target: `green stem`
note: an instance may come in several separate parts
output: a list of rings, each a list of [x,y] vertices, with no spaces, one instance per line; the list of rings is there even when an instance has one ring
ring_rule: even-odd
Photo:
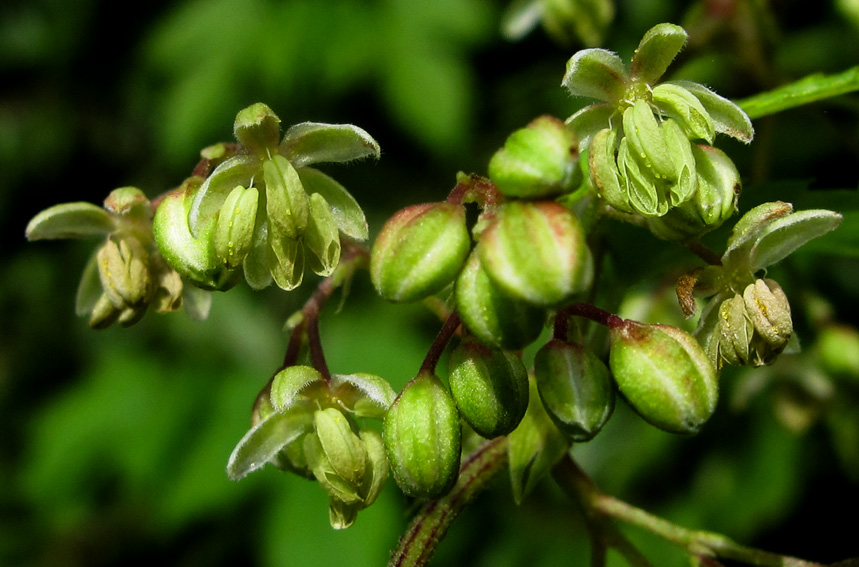
[[[462,463],[458,480],[452,491],[439,500],[431,501],[423,505],[400,540],[397,547],[392,554],[388,567],[419,567],[427,564],[439,543],[445,536],[452,523],[463,509],[486,487],[491,479],[503,466],[507,461],[507,437],[499,437],[482,444]]]
[[[679,526],[607,495],[600,495],[595,502],[596,508],[602,513],[645,529],[687,550],[687,552],[713,556],[739,561],[751,565],[766,567],[824,567],[820,564],[740,545],[723,535],[711,532],[692,530]]]
[[[644,529],[682,548],[691,555],[729,559],[761,567],[825,567],[821,564],[764,551],[740,545],[720,534],[684,528],[610,496],[603,494],[568,455],[553,469],[553,476],[558,483],[581,507],[592,529],[602,533],[603,541],[626,556],[626,551],[617,545],[631,545],[628,540],[614,541],[620,533],[611,519],[617,519]]]

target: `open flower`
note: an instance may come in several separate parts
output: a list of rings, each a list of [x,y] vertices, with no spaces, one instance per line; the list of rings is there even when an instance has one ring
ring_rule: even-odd
[[[322,162],[345,162],[370,156],[379,157],[379,145],[363,130],[353,125],[336,125],[306,122],[292,126],[280,140],[279,118],[264,104],[258,103],[238,112],[233,131],[242,149],[224,160],[194,190],[175,195],[171,214],[156,219],[156,231],[164,234],[163,245],[173,250],[169,257],[180,272],[188,271],[184,257],[200,257],[190,248],[205,247],[217,266],[230,270],[242,267],[246,281],[255,289],[264,288],[273,282],[288,291],[300,285],[306,265],[319,275],[330,276],[340,259],[340,232],[359,241],[368,237],[367,223],[359,205],[343,186],[311,165]],[[204,276],[200,285],[218,288]]]
[[[103,208],[84,202],[65,203],[51,207],[37,214],[27,226],[26,235],[29,240],[73,238],[102,237],[102,242],[87,264],[77,292],[76,310],[79,315],[89,315],[89,325],[94,328],[105,328],[116,322],[128,327],[140,320],[150,305],[158,312],[168,312],[180,309],[189,290],[183,283],[179,274],[169,266],[155,246],[152,229],[152,206],[141,190],[133,187],[124,187],[112,191],[105,201]],[[196,296],[188,304],[192,309],[191,314],[199,318],[206,318],[209,300]]]

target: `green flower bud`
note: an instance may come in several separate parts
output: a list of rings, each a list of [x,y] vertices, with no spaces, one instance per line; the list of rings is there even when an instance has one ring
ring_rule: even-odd
[[[280,120],[268,106],[262,103],[256,103],[242,110],[237,114],[234,125],[234,135],[241,144],[252,152],[262,156],[266,155],[267,151],[278,147],[280,139]]]
[[[338,265],[340,258],[341,246],[338,227],[328,203],[323,196],[314,192],[310,197],[311,213],[309,225],[304,235],[304,241],[306,248],[311,252],[307,256],[307,260],[310,267],[317,274],[326,277],[330,275]]]
[[[575,216],[563,206],[553,201],[533,202],[514,201],[503,205],[493,220],[481,235],[479,249],[483,266],[489,276],[497,286],[513,297],[540,306],[550,306],[560,304],[590,285],[593,275],[593,262],[584,234]]]
[[[718,373],[698,342],[692,336],[678,328],[664,325],[645,325],[628,319],[611,328],[611,344],[609,365],[619,389],[631,406],[647,421],[660,428],[673,433],[696,433],[712,414],[715,409],[718,395]]]
[[[383,435],[386,451],[395,480],[404,493],[417,498],[434,499],[445,495],[455,484],[459,472],[461,445],[461,432],[457,408],[452,398],[438,377],[428,372],[420,374],[405,387],[389,410],[384,422]]]
[[[545,345],[536,355],[534,368],[537,386],[546,411],[560,430],[573,441],[581,442],[591,440],[607,421],[613,411],[615,398],[614,387],[608,368],[592,351],[581,345],[554,339]]]
[[[717,228],[735,212],[737,198],[741,188],[740,175],[732,161],[724,152],[709,146],[692,146],[692,152],[695,157],[698,180],[698,188],[691,199],[671,209],[664,216],[647,219],[648,227],[657,237],[667,240],[680,241],[699,236]]]
[[[449,360],[451,392],[462,416],[479,435],[489,439],[509,433],[519,424],[528,406],[528,381],[527,372],[521,358],[510,352],[489,348],[473,340],[466,340],[453,351]]]
[[[757,279],[754,283],[747,286],[742,294],[748,316],[754,326],[756,333],[762,337],[769,345],[780,351],[786,345],[792,334],[793,328],[789,302],[779,284],[771,279]]]
[[[533,121],[525,128],[516,131],[508,137],[503,148],[494,154],[489,164],[489,177],[502,193],[511,197],[526,198],[541,198],[567,192],[573,188],[574,175],[577,169],[578,142],[574,133],[561,121],[551,116],[541,116]]]
[[[482,266],[479,253],[476,249],[469,257],[456,282],[455,291],[456,308],[466,328],[483,343],[500,349],[521,349],[537,339],[543,329],[546,315],[544,310],[508,295],[499,289],[491,280]]]
[[[236,186],[230,193],[221,208],[215,224],[212,242],[214,249],[219,261],[228,269],[238,269],[251,248],[253,234],[257,213],[259,193],[257,189],[252,187],[246,189],[241,186]]]
[[[443,202],[410,206],[400,211],[387,221],[373,246],[370,261],[370,272],[372,281],[379,294],[391,301],[404,302],[420,300],[438,292],[453,281],[463,264],[470,248],[470,239],[465,220],[465,208],[461,205]]]

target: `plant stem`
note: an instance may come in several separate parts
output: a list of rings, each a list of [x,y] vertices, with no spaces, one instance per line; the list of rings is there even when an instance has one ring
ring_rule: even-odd
[[[607,311],[588,303],[575,303],[562,309],[563,314],[567,317],[572,316],[577,316],[586,318],[596,322],[609,328],[613,328],[623,324],[623,319]]]
[[[499,437],[482,444],[464,460],[460,468],[458,480],[452,491],[439,500],[430,501],[423,505],[400,540],[397,547],[392,554],[388,567],[419,567],[427,564],[439,543],[445,536],[451,525],[458,515],[488,484],[491,479],[503,466],[507,460],[507,437]]]
[[[729,559],[761,567],[825,567],[820,564],[739,545],[721,534],[684,528],[629,504],[602,493],[568,455],[553,469],[553,476],[560,486],[579,504],[592,528],[602,533],[603,541],[626,555],[625,551],[617,544],[632,545],[620,533],[611,519],[617,519],[642,528],[684,549],[688,554]],[[624,539],[615,542],[617,535]]]
[[[419,374],[426,372],[434,373],[435,369],[444,350],[461,322],[458,314],[454,311],[448,318],[431,346],[421,366]]]

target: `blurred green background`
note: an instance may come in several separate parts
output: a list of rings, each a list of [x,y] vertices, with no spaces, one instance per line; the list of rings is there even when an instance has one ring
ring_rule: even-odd
[[[408,520],[408,505],[393,486],[344,533],[329,528],[325,496],[318,486],[269,468],[231,484],[224,471],[228,455],[248,427],[252,400],[281,360],[286,340],[281,323],[307,298],[311,285],[289,295],[272,289],[252,295],[244,286],[215,298],[210,320],[199,324],[179,315],[147,317],[134,328],[93,332],[73,312],[75,286],[91,247],[88,242],[24,243],[24,226],[36,212],[62,201],[100,201],[115,187],[135,184],[154,198],[188,176],[202,146],[229,139],[236,111],[263,100],[288,124],[309,121],[357,123],[382,145],[382,160],[327,168],[363,203],[374,235],[387,217],[406,204],[442,199],[453,186],[456,171],[484,173],[489,157],[509,133],[544,112],[564,118],[582,105],[559,87],[566,60],[583,44],[573,36],[565,43],[537,29],[515,43],[500,35],[507,2],[472,0],[159,0],[131,4],[98,0],[5,0],[0,7],[0,225],[3,238],[0,310],[0,566],[200,565],[382,565]],[[859,555],[859,351],[837,351],[842,365],[826,357],[825,330],[855,332],[859,259],[859,97],[848,95],[757,122],[758,139],[748,148],[722,141],[747,180],[741,208],[775,198],[846,213],[843,228],[779,266],[777,274],[791,298],[806,354],[760,373],[725,372],[721,409],[699,436],[684,440],[648,427],[621,404],[603,433],[573,453],[606,491],[687,526],[722,532],[748,544],[826,562]],[[602,44],[628,57],[645,30],[662,20],[684,24],[692,38],[671,73],[704,82],[727,96],[741,98],[815,72],[837,72],[859,63],[859,1],[711,0],[619,0]],[[516,566],[588,565],[585,529],[569,501],[549,482],[517,508],[502,477],[494,488],[465,512],[437,553],[435,565]],[[438,326],[431,315],[415,306],[392,306],[377,299],[362,275],[337,314],[338,295],[322,320],[323,341],[334,372],[374,371],[400,387],[415,373]],[[635,297],[670,299],[670,288],[632,288],[642,276],[665,283],[696,264],[693,256],[616,226],[616,281]],[[633,529],[630,534],[660,567],[685,564],[682,554]],[[661,311],[661,320],[677,318],[677,307]],[[658,317],[650,304],[643,316]]]

